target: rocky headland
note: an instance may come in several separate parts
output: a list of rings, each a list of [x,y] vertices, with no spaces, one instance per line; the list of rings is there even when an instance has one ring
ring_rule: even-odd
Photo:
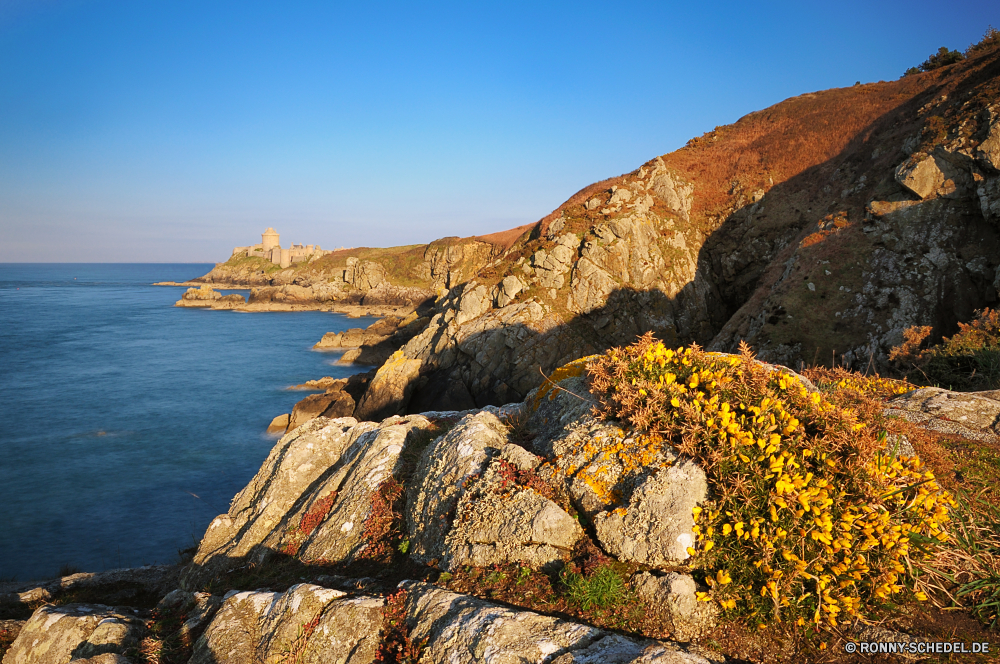
[[[354,416],[364,419],[431,410],[466,409],[519,401],[554,369],[573,359],[629,342],[648,330],[672,344],[698,343],[714,350],[734,353],[744,341],[764,359],[794,367],[816,363],[884,373],[894,367],[888,355],[911,327],[929,327],[931,343],[953,334],[979,310],[998,302],[1000,142],[1000,57],[989,48],[960,63],[902,79],[800,95],[697,138],[678,151],[652,159],[633,172],[586,187],[536,224],[481,238],[439,240],[425,246],[332,253],[301,267],[253,274],[267,288],[341,289],[364,302],[363,289],[403,283],[435,293],[416,308],[416,324],[389,341],[376,334],[347,340],[328,338],[318,344],[349,349],[345,361],[380,366]],[[222,265],[202,279],[227,281],[252,269],[245,259]]]
[[[353,307],[387,314],[374,325],[323,336],[316,349],[344,353],[341,360],[375,367],[368,373],[301,386],[316,391],[271,424],[281,436],[256,475],[208,527],[195,552],[180,565],[0,587],[0,645],[7,648],[2,664],[201,662],[493,662],[584,663],[872,661],[843,649],[857,641],[994,641],[997,560],[995,505],[1000,504],[1000,402],[997,391],[960,392],[885,378],[919,327],[930,344],[968,331],[975,312],[997,302],[1000,272],[1000,53],[993,42],[964,61],[901,79],[800,95],[713,131],[626,174],[587,186],[538,223],[487,237],[442,239],[422,246],[335,251],[286,268],[246,255],[217,265],[177,305],[246,310]],[[224,299],[215,287],[249,285],[249,300]]]

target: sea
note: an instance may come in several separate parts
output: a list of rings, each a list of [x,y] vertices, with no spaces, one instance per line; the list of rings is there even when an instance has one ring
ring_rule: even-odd
[[[45,579],[69,570],[89,571],[178,562],[180,552],[197,544],[213,517],[227,511],[232,498],[254,476],[278,438],[265,432],[272,418],[291,409],[306,393],[286,388],[322,376],[345,377],[365,368],[333,365],[339,355],[310,350],[325,332],[368,326],[375,318],[350,319],[343,315],[316,311],[244,313],[173,307],[185,289],[151,285],[160,281],[183,281],[208,273],[212,264],[0,264],[0,581]]]

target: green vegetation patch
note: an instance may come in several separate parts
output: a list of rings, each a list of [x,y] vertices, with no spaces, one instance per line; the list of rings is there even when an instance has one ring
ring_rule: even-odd
[[[258,270],[267,273],[276,272],[282,269],[279,265],[260,257],[254,256],[240,255],[232,257],[224,264],[233,268]]]

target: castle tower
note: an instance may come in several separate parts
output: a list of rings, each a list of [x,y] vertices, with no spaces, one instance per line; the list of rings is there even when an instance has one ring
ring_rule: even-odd
[[[262,248],[265,253],[266,254],[279,245],[279,235],[273,228],[268,227],[262,235]]]

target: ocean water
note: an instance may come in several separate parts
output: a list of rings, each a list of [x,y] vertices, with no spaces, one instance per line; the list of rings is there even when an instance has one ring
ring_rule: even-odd
[[[51,577],[65,564],[87,571],[176,561],[178,551],[196,543],[213,517],[228,510],[230,500],[254,475],[277,439],[264,433],[272,417],[289,411],[306,393],[284,388],[325,375],[344,378],[358,369],[332,366],[337,356],[309,350],[325,332],[367,326],[376,319],[354,319],[324,312],[250,313],[174,308],[183,288],[151,286],[155,281],[183,281],[208,272],[210,264],[0,264],[0,578],[23,580]]]

